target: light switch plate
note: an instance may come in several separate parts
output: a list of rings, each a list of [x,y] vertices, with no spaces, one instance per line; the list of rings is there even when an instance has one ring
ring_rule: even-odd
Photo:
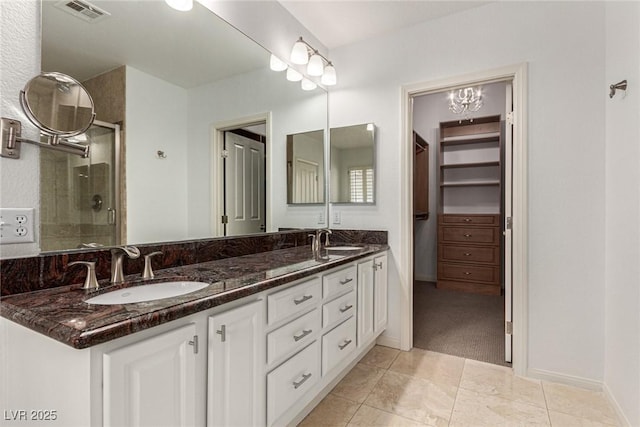
[[[335,211],[332,213],[333,219],[332,223],[335,224],[340,224],[341,222],[341,212],[339,211]]]
[[[35,227],[34,220],[34,208],[0,208],[0,244],[21,243],[27,243],[35,241],[34,231]]]

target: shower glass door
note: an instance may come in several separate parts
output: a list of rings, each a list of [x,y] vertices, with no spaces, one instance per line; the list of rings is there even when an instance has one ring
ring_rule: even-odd
[[[119,198],[119,141],[120,129],[119,125],[96,121],[86,133],[73,138],[73,142],[91,145],[89,159],[52,150],[41,150],[40,170],[41,236],[40,242],[41,251],[53,251],[85,247],[111,246],[120,244]]]

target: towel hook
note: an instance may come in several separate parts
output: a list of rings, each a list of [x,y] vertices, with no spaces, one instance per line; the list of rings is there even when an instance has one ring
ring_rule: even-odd
[[[610,89],[609,98],[613,98],[616,93],[617,90],[621,90],[626,91],[627,87],[627,81],[626,79],[614,84],[610,85]]]

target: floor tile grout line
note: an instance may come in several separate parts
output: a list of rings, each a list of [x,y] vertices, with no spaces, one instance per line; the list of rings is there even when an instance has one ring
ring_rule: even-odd
[[[540,386],[542,391],[545,404],[546,414],[547,412],[547,417],[549,422],[549,426],[552,426],[551,418],[550,416],[549,405],[547,399],[546,391],[545,393],[544,382],[542,381],[540,381]]]
[[[464,377],[464,372],[466,368],[467,360],[469,360],[465,358],[463,363],[463,367],[456,389],[456,395],[454,399],[454,402],[452,406],[451,411],[448,422],[448,426],[450,426],[452,422],[453,416],[453,412],[454,414],[456,404],[458,400],[458,396],[460,391],[463,375]]]

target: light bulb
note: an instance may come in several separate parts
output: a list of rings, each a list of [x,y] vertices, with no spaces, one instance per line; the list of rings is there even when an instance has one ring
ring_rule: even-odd
[[[302,89],[306,91],[310,91],[315,89],[317,88],[317,84],[312,81],[305,78],[301,81],[301,85]]]
[[[188,11],[192,9],[193,7],[193,0],[165,0],[166,3],[171,7],[179,11]]]
[[[321,56],[315,53],[310,57],[307,67],[307,74],[311,76],[319,76],[323,75],[324,63],[322,59]]]
[[[324,72],[321,79],[321,83],[325,85],[330,86],[334,85],[337,83],[337,79],[336,72],[334,66],[330,63],[324,68]]]
[[[302,40],[301,37],[293,46],[290,56],[290,60],[295,64],[304,65],[309,61],[307,46]]]
[[[271,54],[270,61],[270,69],[274,71],[283,71],[287,69],[287,64],[278,58],[278,57],[273,54]]]
[[[302,80],[303,77],[302,74],[292,68],[288,67],[286,76],[287,80],[295,82],[298,81]]]

